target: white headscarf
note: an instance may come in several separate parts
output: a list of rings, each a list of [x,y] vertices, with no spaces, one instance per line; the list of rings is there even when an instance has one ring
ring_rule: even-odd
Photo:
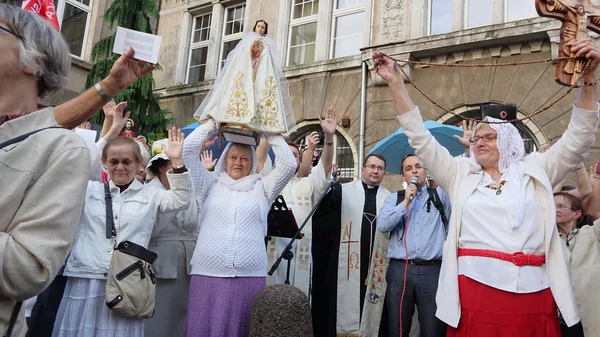
[[[248,191],[253,189],[258,180],[262,178],[262,175],[256,174],[258,163],[258,157],[254,148],[250,147],[252,156],[250,172],[248,176],[236,180],[232,179],[226,171],[226,164],[228,153],[234,143],[230,142],[225,148],[215,167],[214,171],[216,175],[217,180],[231,189],[239,191]],[[236,144],[241,145],[246,146],[243,144]]]
[[[499,151],[499,157],[498,168],[503,175],[508,184],[511,184],[517,188],[506,189],[505,201],[507,200],[509,209],[508,216],[508,224],[510,228],[515,229],[521,225],[525,214],[525,198],[524,189],[522,186],[525,168],[524,159],[525,152],[523,139],[515,126],[509,123],[503,123],[499,124],[489,124],[489,126],[497,132],[497,139],[496,144]],[[475,157],[471,156],[471,162],[479,171],[483,168],[477,163]],[[486,117],[483,121],[496,122],[501,122],[502,120],[490,117]],[[470,144],[470,153],[474,154],[473,149],[474,144]],[[476,127],[475,132],[483,124],[483,122]]]

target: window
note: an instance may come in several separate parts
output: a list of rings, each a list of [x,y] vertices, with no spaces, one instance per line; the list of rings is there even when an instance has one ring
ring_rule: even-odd
[[[513,21],[525,19],[532,18],[537,16],[537,12],[535,8],[535,1],[530,1],[526,2],[521,0],[506,0],[506,21]]]
[[[245,6],[247,5],[244,4],[226,8],[223,33],[222,37],[221,56],[221,67],[223,66],[228,55],[235,47],[242,37],[244,28]]]
[[[59,2],[59,21],[61,29],[61,32],[67,43],[71,52],[75,57],[82,58],[84,53],[88,24],[90,16],[91,8],[90,0],[67,0]]]
[[[186,82],[189,84],[196,83],[204,81],[205,76],[208,52],[208,45],[210,37],[210,31],[212,15],[210,14],[206,14],[204,15],[196,16],[193,21],[192,34],[192,38],[190,46],[188,73]]]
[[[358,54],[360,53],[360,49],[363,45],[363,33],[365,16],[364,7],[364,0],[337,0],[337,7],[334,11],[333,15],[334,29],[333,27],[332,57],[335,58]]]
[[[82,58],[85,48],[86,36],[91,10],[91,0],[55,0],[55,4],[61,33],[65,39],[72,55],[78,58]],[[22,0],[0,0],[1,3],[22,7]]]
[[[317,19],[319,0],[293,0],[293,4],[291,12],[290,33],[287,65],[296,65],[309,63],[313,63],[315,59],[315,52],[317,29]]]
[[[493,24],[493,0],[468,0],[467,24],[467,28],[474,28]]]
[[[0,3],[9,4],[7,5],[12,5],[20,7],[22,6],[22,0],[0,0]]]
[[[447,33],[452,31],[453,9],[453,0],[430,0],[430,9],[431,7],[430,16],[430,27],[429,27],[431,35],[442,34]]]

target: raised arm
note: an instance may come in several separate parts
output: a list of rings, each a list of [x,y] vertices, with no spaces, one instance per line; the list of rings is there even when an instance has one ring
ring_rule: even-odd
[[[598,122],[598,114],[599,108],[596,93],[596,78],[597,68],[600,61],[600,52],[595,44],[591,41],[582,41],[574,45],[570,50],[576,53],[574,57],[584,57],[590,61],[589,65],[581,80],[581,88],[579,89],[577,100],[574,105],[571,120],[566,131],[559,140],[544,153],[537,155],[538,164],[545,170],[553,187],[563,180],[579,163],[583,162],[595,140],[595,134]]]
[[[291,150],[281,135],[266,135],[268,141],[275,155],[275,166],[271,173],[262,179],[265,193],[269,205],[272,204],[275,199],[281,192],[294,175],[296,171],[296,161]]]
[[[297,172],[297,177],[299,178],[308,177],[312,170],[313,159],[317,146],[319,142],[319,136],[318,132],[314,131],[307,136],[307,148],[303,151],[301,155],[302,157]]]
[[[171,162],[173,169],[167,173],[167,177],[170,186],[170,190],[156,190],[157,199],[160,212],[171,212],[184,210],[189,205],[190,195],[190,190],[188,172],[184,165],[184,161],[182,157],[184,136],[181,130],[174,127],[168,131],[168,146],[165,150],[165,154]]]
[[[102,136],[95,145],[91,155],[90,180],[102,182],[102,172],[101,168],[102,164],[102,152],[107,142],[117,137],[125,124],[130,115],[130,111],[123,115],[123,112],[127,106],[127,102],[123,102],[116,104],[112,101],[104,105],[103,109],[105,116],[105,124],[109,121],[110,125],[106,131],[102,132]],[[103,130],[106,128],[103,125]]]
[[[410,145],[415,149],[415,153],[422,159],[426,167],[431,173],[436,182],[446,191],[451,193],[452,189],[452,184],[455,179],[457,168],[456,160],[451,156],[447,149],[440,145],[425,127],[421,116],[419,110],[412,101],[404,84],[403,75],[399,72],[397,63],[380,53],[373,53],[374,66],[374,70],[387,82],[393,96],[400,123],[409,140]]]
[[[212,120],[208,120],[197,128],[185,139],[183,149],[183,159],[190,173],[190,177],[193,189],[198,206],[201,210],[204,201],[204,197],[214,178],[214,173],[210,172],[205,169],[201,160],[200,155],[204,143],[215,130],[216,132],[216,126]]]
[[[55,118],[58,124],[68,129],[72,129],[91,118],[93,114],[102,108],[107,103],[98,92],[95,87],[92,87],[78,96],[54,108]],[[114,64],[108,76],[99,82],[101,87],[110,97],[114,97],[124,89],[135,82],[144,74],[154,70],[155,66],[151,65],[146,65],[146,62],[133,59],[133,49],[129,48]]]
[[[269,143],[268,142],[265,137],[261,137],[260,140],[259,144],[256,148],[256,153],[258,158],[258,162],[257,169],[255,173],[259,174],[264,171],[265,164],[267,160],[270,147]]]
[[[313,201],[316,201],[326,189],[332,177],[333,156],[334,154],[333,143],[333,139],[336,129],[336,122],[335,108],[329,108],[325,119],[321,120],[321,126],[324,132],[324,142],[320,160],[316,166],[312,170],[308,176],[313,187],[313,196],[312,194]]]

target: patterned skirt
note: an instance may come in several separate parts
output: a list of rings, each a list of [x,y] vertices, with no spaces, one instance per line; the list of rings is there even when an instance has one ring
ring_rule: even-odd
[[[184,337],[243,337],[249,335],[252,302],[257,293],[265,288],[266,277],[246,277],[224,278],[192,275],[186,322],[184,332]]]

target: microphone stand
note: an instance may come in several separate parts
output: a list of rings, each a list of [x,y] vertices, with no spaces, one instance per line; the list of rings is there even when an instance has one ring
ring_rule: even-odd
[[[292,238],[271,268],[267,274],[271,277],[283,259],[287,260],[287,270],[285,284],[290,284],[289,278],[290,274],[290,262],[294,256],[292,249],[293,243],[297,240],[303,229],[306,225],[309,219],[311,219],[313,215],[324,198],[333,188],[340,173],[338,172],[333,172],[332,177],[327,187],[323,193],[313,206],[313,207],[296,233]]]

